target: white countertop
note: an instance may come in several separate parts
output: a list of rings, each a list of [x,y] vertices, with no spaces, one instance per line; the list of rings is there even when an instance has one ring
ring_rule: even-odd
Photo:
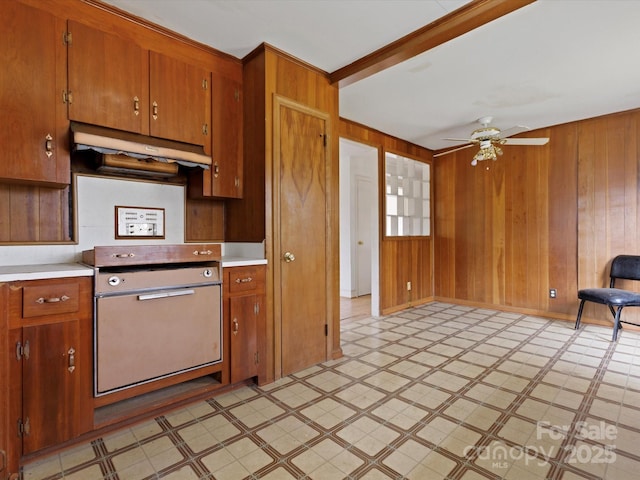
[[[91,267],[77,263],[66,263],[64,264],[50,264],[28,265],[4,266],[0,266],[0,282],[4,282],[28,280],[34,280],[56,278],[91,276],[95,273]]]
[[[222,256],[222,267],[234,267],[241,266],[262,265],[267,264],[267,260],[263,258],[255,258],[235,256]]]
[[[46,264],[28,265],[0,266],[0,283],[13,281],[34,280],[71,277],[91,276],[95,273],[93,267],[78,263],[64,263],[62,264]],[[235,256],[224,256],[222,259],[222,266],[227,267],[246,266],[268,264],[266,259]]]

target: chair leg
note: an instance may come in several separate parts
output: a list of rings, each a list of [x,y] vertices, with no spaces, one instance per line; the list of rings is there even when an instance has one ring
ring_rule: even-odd
[[[618,331],[621,327],[620,322],[621,310],[622,312],[623,307],[619,307],[616,312],[615,315],[613,331],[612,340],[614,343],[617,339]]]
[[[579,329],[585,300],[581,300],[579,307],[575,324],[574,329]]]

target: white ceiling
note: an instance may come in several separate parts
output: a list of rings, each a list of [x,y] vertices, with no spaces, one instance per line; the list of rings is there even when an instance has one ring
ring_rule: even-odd
[[[640,0],[539,0],[402,63],[340,89],[340,116],[434,150],[462,143],[442,140],[446,137],[467,138],[482,116],[493,116],[493,125],[506,129],[520,124],[535,129],[640,107]],[[466,4],[468,0],[103,0],[117,7],[239,58],[265,42],[330,73]]]

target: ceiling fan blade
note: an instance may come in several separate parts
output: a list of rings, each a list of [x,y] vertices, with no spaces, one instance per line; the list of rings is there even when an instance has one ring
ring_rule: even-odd
[[[471,144],[470,144],[464,146],[452,149],[437,153],[433,155],[434,158],[445,155],[451,153],[461,150],[469,148],[475,145]]]
[[[466,138],[445,138],[442,140],[451,141],[456,141],[473,142],[477,142],[477,140]]]
[[[543,145],[548,144],[549,138],[539,137],[541,138],[508,138],[504,139],[499,143],[506,145]]]
[[[522,125],[517,125],[505,130],[500,131],[500,138],[504,138],[509,137],[513,135],[527,131],[531,130],[530,129],[529,127]]]

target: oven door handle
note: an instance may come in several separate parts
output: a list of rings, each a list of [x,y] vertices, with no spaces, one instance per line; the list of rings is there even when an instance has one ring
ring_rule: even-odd
[[[144,294],[138,295],[138,300],[142,301],[146,300],[150,300],[162,298],[175,297],[180,296],[191,295],[195,293],[195,290],[191,289],[181,289],[179,290],[175,290],[158,292],[154,293]]]

